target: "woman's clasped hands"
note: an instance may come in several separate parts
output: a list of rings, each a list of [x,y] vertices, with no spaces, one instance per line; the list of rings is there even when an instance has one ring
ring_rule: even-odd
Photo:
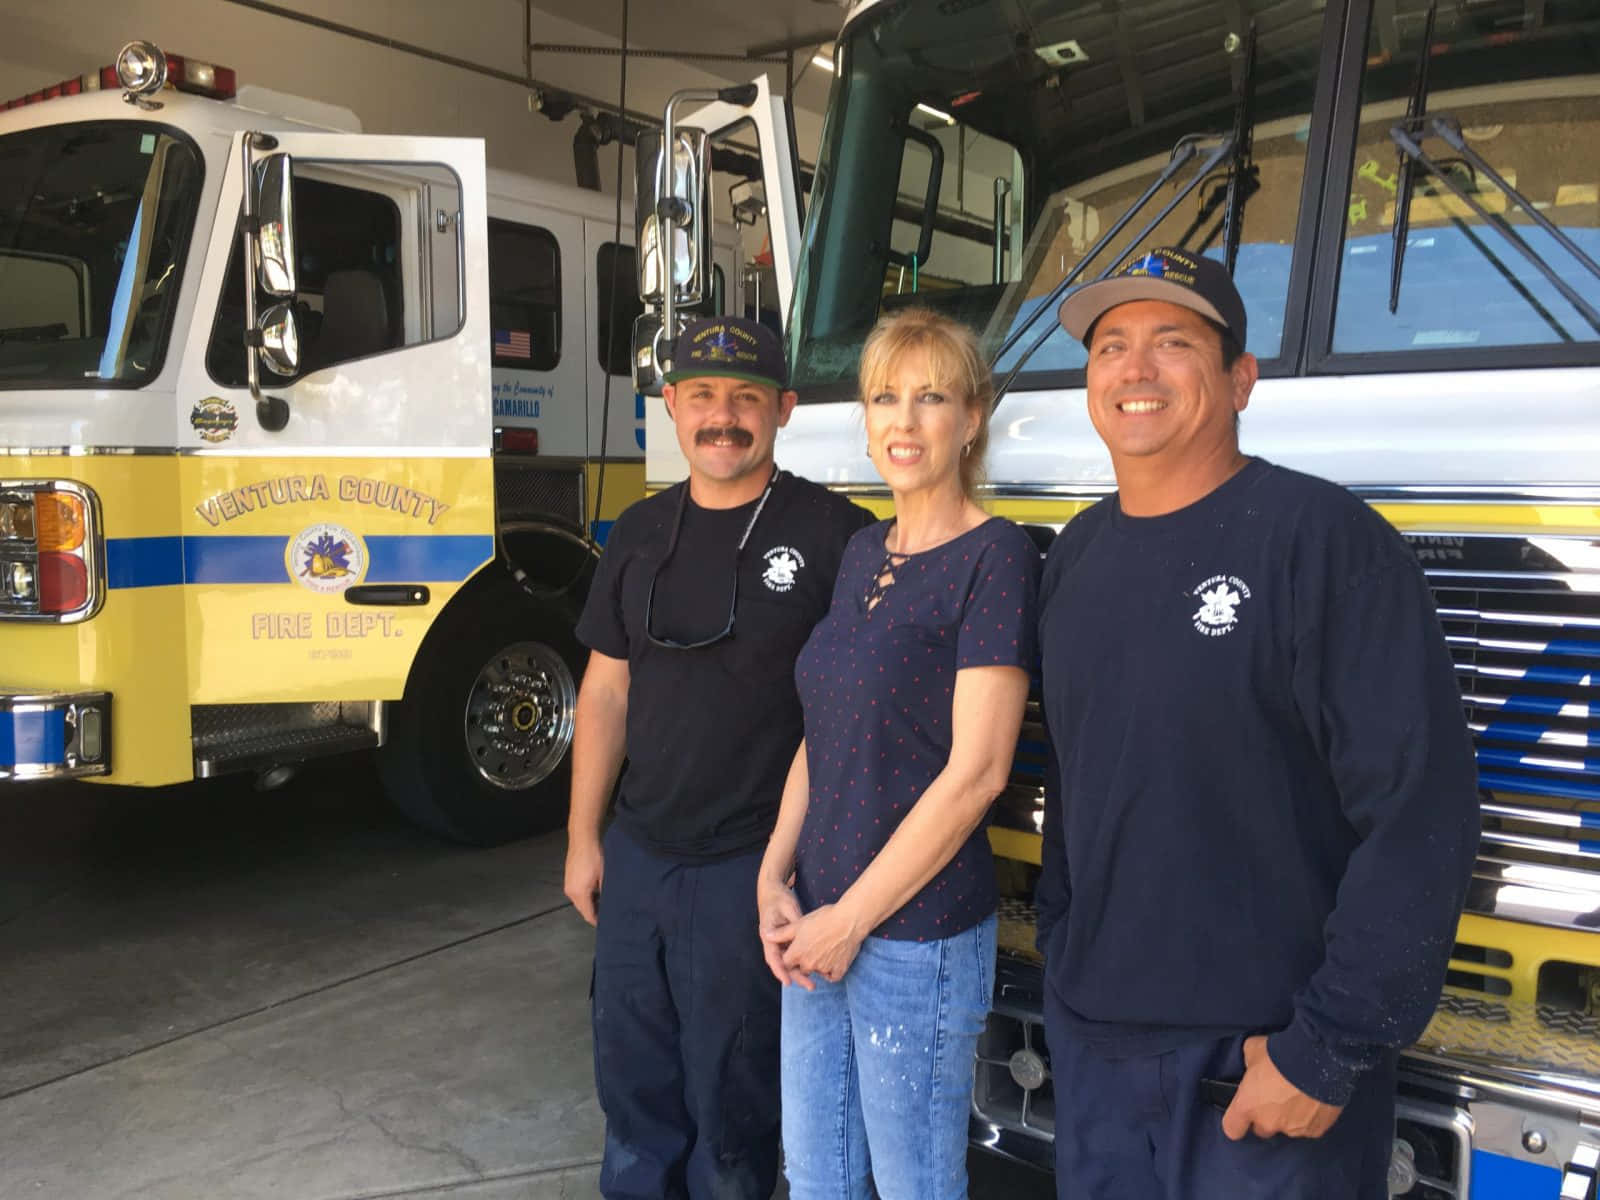
[[[805,914],[789,883],[763,879],[758,891],[761,936],[766,963],[780,982],[814,990],[813,974],[835,984],[842,979],[858,953],[867,931],[862,930],[846,906],[829,903]]]

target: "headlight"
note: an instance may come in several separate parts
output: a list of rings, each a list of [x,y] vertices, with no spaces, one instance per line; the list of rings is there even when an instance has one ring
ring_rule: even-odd
[[[0,498],[0,540],[11,540],[32,541],[35,537],[34,505],[31,499],[8,499]]]
[[[98,609],[105,592],[105,557],[95,495],[89,488],[71,481],[0,481],[0,618],[66,622],[88,619]]]
[[[28,560],[0,558],[0,599],[31,607],[37,603],[36,563]]]

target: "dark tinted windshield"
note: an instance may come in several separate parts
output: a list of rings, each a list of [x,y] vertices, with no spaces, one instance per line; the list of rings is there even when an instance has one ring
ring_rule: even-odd
[[[1325,7],[1319,0],[1130,0],[1121,4],[1027,0],[1001,5],[904,0],[875,9],[844,39],[820,151],[790,330],[795,379],[803,400],[837,399],[851,388],[861,344],[880,312],[913,303],[939,308],[975,327],[991,355],[1064,276],[1082,265],[1085,282],[1150,245],[1176,244],[1220,256],[1228,161],[1201,167],[1233,126],[1249,24],[1258,29],[1254,87],[1254,188],[1245,207],[1235,276],[1249,308],[1250,350],[1265,360],[1279,354]],[[1167,166],[1176,144],[1190,137],[1200,150],[1109,246],[1095,246]],[[1083,349],[1059,330],[1028,363],[1028,371],[1069,371],[1083,366]],[[1142,238],[1144,224],[1177,197],[1173,210]]]
[[[163,361],[203,176],[201,158],[193,143],[173,130],[147,123],[117,121],[42,128],[0,137],[0,387],[139,386],[154,378]]]

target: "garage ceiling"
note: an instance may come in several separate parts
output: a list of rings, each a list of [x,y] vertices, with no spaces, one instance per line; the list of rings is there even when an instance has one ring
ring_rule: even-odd
[[[691,49],[722,54],[744,54],[748,49],[804,38],[812,44],[831,41],[843,20],[847,4],[841,0],[672,0],[629,0],[629,41],[631,48],[682,52]],[[534,8],[595,30],[598,40],[621,38],[623,0],[533,0]],[[681,53],[673,57],[682,57],[707,71],[738,81],[759,72],[760,65],[696,59]],[[536,15],[533,27],[533,42],[543,42]],[[796,54],[796,70],[810,57],[803,49]],[[535,75],[539,59],[550,51],[535,54]]]
[[[817,46],[832,43],[852,0],[637,0],[629,0],[629,49],[663,52],[703,72],[734,82],[743,82],[765,72],[779,94],[783,91],[784,69],[782,51],[769,51],[770,63],[695,58],[683,52],[691,50],[727,55],[746,55],[750,49],[794,44],[794,103],[799,111],[818,115],[824,110],[832,80],[830,72],[815,68],[810,60]],[[623,0],[530,0],[534,14],[530,37],[535,46],[564,44],[540,30],[540,13],[593,30],[593,44],[614,47],[621,36]],[[531,56],[531,74],[542,78],[557,60],[571,57],[571,52],[538,48]],[[609,56],[594,78],[611,78],[615,58]],[[643,106],[653,111],[659,102]]]

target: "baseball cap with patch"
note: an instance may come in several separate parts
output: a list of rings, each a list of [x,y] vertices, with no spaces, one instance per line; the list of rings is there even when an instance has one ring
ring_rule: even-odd
[[[787,364],[780,341],[770,329],[756,321],[740,317],[722,316],[691,321],[677,339],[672,369],[663,375],[664,382],[674,384],[687,378],[726,377],[764,384],[783,390],[788,386]]]
[[[1096,322],[1111,308],[1134,300],[1162,300],[1190,309],[1220,324],[1234,337],[1240,347],[1246,346],[1246,315],[1244,305],[1227,269],[1220,261],[1176,248],[1157,248],[1143,255],[1115,276],[1082,286],[1069,293],[1058,308],[1058,319],[1064,330],[1085,343]]]

